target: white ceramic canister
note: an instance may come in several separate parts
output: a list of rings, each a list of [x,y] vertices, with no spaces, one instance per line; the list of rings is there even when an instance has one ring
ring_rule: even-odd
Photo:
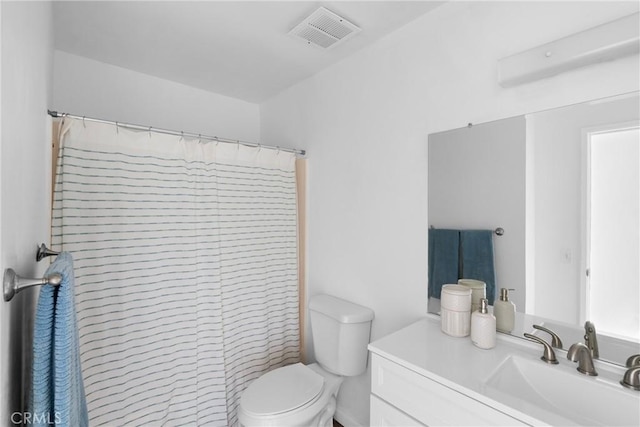
[[[471,289],[465,286],[456,284],[446,284],[442,286],[441,295],[441,330],[448,335],[456,337],[464,337],[470,335],[471,308]]]
[[[482,298],[486,298],[486,284],[484,281],[473,279],[463,279],[458,279],[458,284],[469,287],[472,291],[472,300],[471,305],[470,312],[478,311],[480,307],[480,301]]]

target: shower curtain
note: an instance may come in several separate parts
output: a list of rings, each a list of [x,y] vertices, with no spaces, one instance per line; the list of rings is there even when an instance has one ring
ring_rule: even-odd
[[[154,132],[134,131],[113,125],[66,118],[60,130],[61,142],[55,183],[52,228],[52,248],[71,252],[75,259],[77,312],[83,375],[91,425],[235,425],[241,392],[254,379],[270,369],[299,361],[299,337],[295,155],[279,151],[188,139]]]

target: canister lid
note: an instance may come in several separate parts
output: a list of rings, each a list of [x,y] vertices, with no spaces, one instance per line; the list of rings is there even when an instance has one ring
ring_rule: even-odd
[[[474,279],[464,279],[464,278],[458,280],[458,284],[464,285],[473,289],[486,289],[486,282],[480,280]]]
[[[446,284],[442,286],[441,293],[445,293],[454,295],[461,296],[471,295],[471,289],[468,287],[463,285],[453,284]]]
[[[442,286],[441,293],[441,308],[456,311],[469,311],[471,307],[471,296],[472,292],[471,288],[462,285],[452,284],[446,284]]]

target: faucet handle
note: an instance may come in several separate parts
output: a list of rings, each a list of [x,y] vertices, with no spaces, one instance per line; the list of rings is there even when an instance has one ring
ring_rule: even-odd
[[[637,365],[640,366],[640,354],[636,354],[629,357],[626,362],[626,366],[627,368],[631,368]]]
[[[548,333],[551,335],[552,339],[551,345],[555,348],[561,349],[563,348],[563,344],[559,336],[555,333],[549,329],[539,325],[534,324],[532,328],[537,329]]]
[[[547,363],[552,364],[557,364],[559,363],[551,346],[547,342],[540,338],[534,335],[528,333],[524,333],[524,337],[532,341],[538,342],[544,346],[544,353],[542,357],[541,355],[541,359]]]
[[[624,375],[623,379],[619,383],[625,387],[640,391],[640,366],[634,366],[627,370]]]

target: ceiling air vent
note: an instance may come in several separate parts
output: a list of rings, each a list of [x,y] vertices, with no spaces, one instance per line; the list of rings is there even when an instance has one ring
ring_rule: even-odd
[[[304,39],[306,43],[315,45],[325,49],[330,48],[352,36],[362,30],[344,18],[339,16],[323,7],[321,7],[313,13],[289,32],[293,36]]]

